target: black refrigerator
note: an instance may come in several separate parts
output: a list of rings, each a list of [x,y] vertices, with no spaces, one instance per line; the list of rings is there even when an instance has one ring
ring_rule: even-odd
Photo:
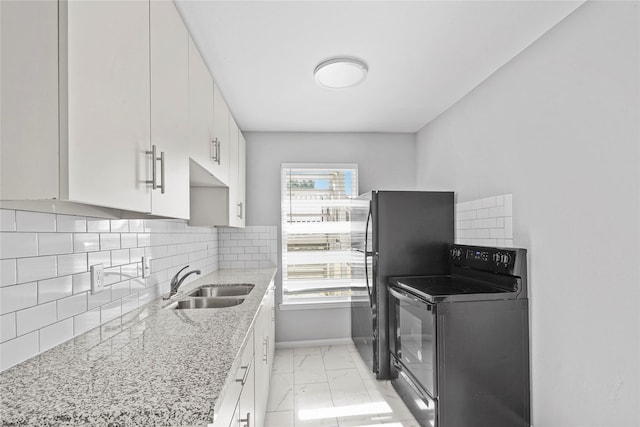
[[[351,330],[352,339],[361,356],[377,379],[390,379],[390,363],[388,321],[388,302],[387,281],[390,276],[445,274],[449,272],[448,246],[454,242],[454,192],[394,191],[370,191],[353,201],[351,223],[351,263],[352,273]]]

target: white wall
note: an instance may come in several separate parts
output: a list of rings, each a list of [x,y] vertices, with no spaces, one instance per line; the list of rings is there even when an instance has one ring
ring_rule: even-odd
[[[640,147],[640,23],[638,2],[588,2],[419,133],[417,143],[418,188],[456,189],[458,202],[504,193],[513,193],[514,245],[529,248],[533,419],[535,426],[640,426],[640,350],[640,270]]]
[[[343,133],[274,133],[248,132],[245,135],[247,143],[247,225],[265,226],[278,225],[278,263],[281,259],[280,218],[280,163],[357,163],[359,167],[359,188],[361,192],[377,189],[415,189],[415,134]],[[350,337],[350,315],[348,307],[323,310],[282,310],[278,309],[276,320],[276,341],[283,342],[341,339]],[[281,302],[281,266],[275,281],[278,287],[277,302]]]

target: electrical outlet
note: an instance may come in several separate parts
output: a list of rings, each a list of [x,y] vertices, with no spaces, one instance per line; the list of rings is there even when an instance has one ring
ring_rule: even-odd
[[[151,258],[143,255],[142,260],[142,277],[144,278],[148,278],[151,274],[151,263],[150,265]]]
[[[104,289],[104,268],[103,264],[98,264],[90,266],[91,280],[91,293],[96,294],[102,292]]]

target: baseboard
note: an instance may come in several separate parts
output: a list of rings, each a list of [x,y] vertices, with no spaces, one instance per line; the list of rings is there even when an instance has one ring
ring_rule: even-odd
[[[276,348],[283,348],[306,347],[319,346],[338,345],[353,344],[352,338],[348,337],[346,338],[325,339],[319,340],[293,341],[280,342],[276,342]]]

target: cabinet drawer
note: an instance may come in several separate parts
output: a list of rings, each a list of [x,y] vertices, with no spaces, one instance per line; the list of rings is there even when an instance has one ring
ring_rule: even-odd
[[[238,357],[234,363],[234,367],[232,367],[232,371],[225,387],[216,403],[214,410],[214,427],[222,426],[227,427],[229,426],[241,394],[244,384],[249,380],[248,376],[253,374],[252,366],[254,355],[254,333],[252,329],[248,334]]]

